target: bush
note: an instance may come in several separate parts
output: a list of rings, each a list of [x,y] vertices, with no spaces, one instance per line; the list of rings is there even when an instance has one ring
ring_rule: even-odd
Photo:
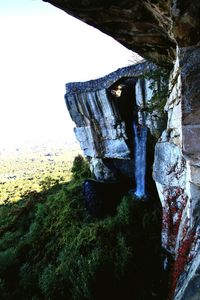
[[[73,178],[76,180],[77,180],[90,177],[91,176],[90,167],[89,169],[89,164],[81,155],[77,155],[79,156],[76,156],[73,162],[72,170],[71,170]]]
[[[85,161],[80,158],[74,164],[74,178],[71,182],[53,187],[48,191],[32,194],[15,204],[0,207],[0,213],[1,217],[0,230],[1,241],[0,246],[0,283],[1,299],[58,299],[81,300],[124,299],[151,300],[153,291],[159,293],[159,283],[162,276],[160,254],[160,211],[152,208],[149,203],[136,201],[130,196],[124,197],[113,217],[108,217],[102,220],[98,220],[89,216],[84,208],[82,190],[83,177],[78,176],[81,168],[82,176],[88,172]],[[7,224],[2,220],[8,220]]]

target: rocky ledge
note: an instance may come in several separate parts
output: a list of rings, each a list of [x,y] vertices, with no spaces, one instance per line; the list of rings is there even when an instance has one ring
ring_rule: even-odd
[[[157,143],[155,153],[154,171],[153,173],[163,207],[163,244],[175,259],[171,268],[170,298],[177,300],[199,299],[200,265],[200,241],[199,237],[200,217],[199,209],[200,205],[200,140],[199,105],[200,93],[199,89],[200,73],[200,53],[199,49],[200,33],[200,0],[190,1],[186,0],[162,1],[164,0],[109,1],[101,0],[97,1],[53,0],[45,0],[72,15],[110,35],[127,47],[159,65],[172,70],[169,88],[169,95],[165,108],[168,115],[168,120],[166,128]],[[125,148],[126,140],[121,122],[120,136],[117,136],[119,142],[121,137]],[[127,121],[129,112],[127,105],[126,114],[124,111],[123,118]],[[102,149],[98,150],[98,156],[107,152]],[[77,109],[81,117],[82,103]],[[116,96],[118,92],[114,87],[113,92]],[[115,148],[115,154],[119,149]],[[88,123],[85,117],[84,122]]]

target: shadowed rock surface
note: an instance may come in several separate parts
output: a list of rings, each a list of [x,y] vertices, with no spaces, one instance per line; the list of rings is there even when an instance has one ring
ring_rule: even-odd
[[[159,64],[160,64],[170,68],[175,57],[175,41],[171,33],[171,27],[172,21],[170,18],[170,10],[169,1],[117,1],[104,1],[106,0],[94,1],[90,0],[86,1],[62,0],[44,0],[50,3],[65,11],[69,14],[99,29],[103,32],[114,37],[118,41],[126,47],[139,53],[144,57],[148,58]],[[159,3],[156,7],[155,2]]]
[[[120,69],[102,78],[85,82],[70,83],[66,84],[66,93],[65,97],[68,110],[72,119],[76,123],[75,134],[86,157],[89,158],[90,164],[96,179],[102,181],[118,181],[120,176],[125,176],[134,182],[134,136],[133,123],[137,124],[141,126],[145,126],[144,119],[148,120],[148,126],[153,134],[160,120],[159,113],[157,113],[156,121],[151,118],[152,114],[145,111],[152,94],[150,86],[151,82],[143,78],[137,79],[147,72],[151,72],[156,69],[156,66],[148,62],[144,62],[130,67]]]
[[[156,145],[154,168],[153,173],[163,208],[163,231],[162,235],[163,245],[171,254],[174,258],[174,264],[171,268],[170,297],[177,300],[199,299],[199,288],[200,276],[199,272],[200,260],[200,220],[199,216],[200,198],[200,136],[199,107],[200,93],[199,89],[200,73],[199,63],[200,59],[199,45],[200,39],[200,0],[176,0],[172,1],[154,0],[100,1],[48,0],[48,2],[62,9],[68,13],[112,36],[121,43],[130,49],[166,68],[173,69],[170,76],[169,95],[165,107],[168,117],[167,125]]]
[[[131,182],[127,180],[122,182],[110,183],[104,183],[89,179],[84,182],[84,188],[83,186],[84,193],[85,205],[87,210],[90,214],[91,215],[95,217],[100,218],[112,215],[116,212],[116,209],[120,202],[124,194],[129,190],[131,186]]]

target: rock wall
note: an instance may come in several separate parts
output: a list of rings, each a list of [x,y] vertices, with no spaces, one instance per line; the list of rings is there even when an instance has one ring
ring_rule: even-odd
[[[103,0],[86,0],[44,0],[60,8],[69,14],[99,29],[105,33],[112,36],[122,44],[128,48],[136,52],[140,52],[141,56],[151,60],[160,65],[168,67],[171,67],[175,56],[176,43],[171,30],[172,24],[170,6],[170,0],[165,1],[161,0],[152,1],[142,0],[109,0],[111,1]]]
[[[178,0],[168,1],[159,0],[113,1],[103,1],[45,0],[88,23],[111,35],[123,44],[143,56],[167,68],[173,67],[169,88],[169,97],[165,109],[168,114],[168,120],[167,127],[160,138],[156,146],[153,176],[156,182],[163,208],[163,246],[175,257],[171,269],[170,298],[177,300],[183,299],[187,300],[192,299],[199,300],[200,264],[199,227],[200,223],[199,203],[200,195],[199,189],[200,179],[200,153],[199,149],[200,137],[199,114],[200,82],[200,52],[199,48],[200,34],[200,0]]]
[[[184,244],[188,243],[187,259],[183,271],[184,271],[180,276],[176,290],[176,299],[193,299],[198,299],[197,290],[200,290],[200,237],[199,233],[200,217],[200,189],[200,173],[199,169],[200,147],[199,106],[198,102],[200,93],[200,88],[199,84],[200,76],[199,72],[200,68],[200,63],[199,59],[200,55],[200,49],[195,47],[180,48],[177,58],[180,62],[180,68],[179,72],[180,82],[179,86],[180,90],[179,94],[181,101],[181,125],[180,123],[182,142],[182,150],[183,156],[186,162],[186,179],[185,188],[187,196],[187,201],[179,231],[179,243],[176,248],[176,252],[180,257],[180,251]]]
[[[199,211],[200,204],[199,189],[199,133],[198,103],[199,85],[197,83],[199,79],[199,62],[197,58],[200,54],[198,49],[192,47],[181,49],[177,48],[177,59],[171,76],[169,88],[170,94],[167,102],[165,108],[168,114],[168,120],[167,127],[156,145],[154,167],[154,177],[162,204],[163,208],[163,234],[162,232],[163,245],[172,255],[174,259],[171,269],[170,297],[174,297],[174,299],[199,299],[200,265],[200,250],[199,227],[200,216]]]
[[[162,133],[156,144],[153,171],[153,177],[155,181],[163,209],[162,245],[173,258],[170,268],[170,286],[169,297],[176,299],[188,299],[196,296],[198,282],[200,282],[200,243],[199,236],[200,208],[199,187],[200,183],[199,176],[199,143],[198,134],[200,127],[198,115],[198,106],[195,98],[198,94],[199,84],[198,86],[200,62],[196,60],[200,51],[194,48],[177,49],[177,59],[170,77],[169,86],[169,96],[164,108],[168,115],[166,128]],[[66,85],[66,103],[71,116],[76,125],[75,132],[77,138],[85,155],[90,161],[91,168],[97,180],[111,182],[118,180],[123,176],[128,177],[133,181],[134,165],[133,154],[134,150],[132,137],[133,133],[132,126],[134,118],[141,126],[145,125],[149,127],[152,137],[157,136],[161,129],[159,125],[163,118],[155,108],[151,113],[147,110],[156,91],[152,89],[152,79],[143,79],[141,75],[157,70],[156,66],[147,62],[143,62],[127,68],[120,69],[100,79],[79,83],[70,83]],[[193,140],[196,135],[197,139]]]
[[[199,271],[200,267],[199,214],[199,144],[198,135],[199,129],[198,106],[195,98],[198,94],[199,66],[198,60],[199,50],[194,48],[177,49],[177,59],[170,77],[169,94],[165,107],[168,117],[167,126],[156,144],[153,175],[161,201],[163,209],[163,219],[162,242],[164,248],[170,253],[174,260],[171,265],[170,286],[170,297],[176,299],[187,299],[196,295],[196,285],[200,279]],[[150,86],[153,80],[145,80],[139,77],[143,74],[156,68],[153,64],[144,63],[119,70],[101,79],[84,83],[73,83],[67,84],[66,102],[72,118],[76,124],[75,133],[86,156],[90,158],[91,167],[97,179],[102,181],[115,181],[121,174],[133,178],[134,162],[132,158],[131,135],[127,127],[132,125],[133,118],[137,118],[138,124],[144,125],[144,115],[146,124],[150,129],[153,136],[158,129],[159,125],[158,111],[155,119],[155,110],[148,114],[146,109],[151,101],[154,92]],[[124,93],[123,89],[126,85],[127,77],[132,87],[131,93],[136,97],[126,95],[122,102],[123,110],[116,104]]]
[[[106,181],[115,181],[121,176],[127,176],[133,181],[134,160],[133,159],[133,119],[136,118],[139,124],[144,125],[142,118],[143,113],[137,112],[144,109],[145,104],[149,101],[152,93],[147,86],[147,82],[143,79],[137,79],[145,72],[155,70],[155,65],[145,62],[129,67],[120,69],[100,79],[79,83],[70,83],[66,85],[66,103],[72,119],[76,125],[74,130],[76,136],[85,155],[90,161],[91,168],[97,180]],[[152,123],[149,120],[149,125]]]
[[[196,286],[199,280],[200,258],[199,224],[200,218],[199,209],[200,205],[199,201],[199,141],[193,142],[194,134],[198,137],[197,133],[199,129],[198,108],[195,99],[199,88],[195,81],[199,79],[198,71],[200,64],[196,58],[199,54],[197,49],[190,48],[181,50],[177,48],[177,59],[170,77],[169,88],[169,96],[164,108],[168,115],[166,128],[162,133],[155,147],[153,174],[163,209],[162,245],[173,258],[170,273],[170,286],[169,297],[176,299],[187,299],[196,295]],[[150,112],[147,110],[156,91],[152,89],[152,79],[143,79],[141,75],[157,70],[156,66],[147,62],[126,68],[120,69],[102,78],[88,82],[76,83],[70,83],[66,85],[66,103],[71,116],[76,125],[75,132],[77,138],[85,155],[89,158],[91,167],[97,180],[104,181],[116,181],[122,176],[127,176],[133,181],[134,162],[133,157],[134,148],[132,137],[133,133],[132,128],[133,120],[136,119],[138,124],[148,126],[151,132],[152,137],[160,133],[160,122],[162,117],[156,109]],[[193,83],[187,87],[189,82]],[[190,145],[195,145],[192,149]]]

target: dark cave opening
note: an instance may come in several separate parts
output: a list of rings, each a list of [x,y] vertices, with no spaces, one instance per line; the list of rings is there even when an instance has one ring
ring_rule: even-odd
[[[134,136],[133,129],[133,120],[137,120],[137,109],[135,93],[135,85],[137,81],[137,78],[133,77],[129,77],[125,78],[126,77],[122,78],[116,82],[107,90],[107,94],[110,101],[113,106],[118,113],[119,117],[119,120],[125,123],[127,138],[126,142],[130,150],[130,157],[133,158],[134,145],[133,134]]]

